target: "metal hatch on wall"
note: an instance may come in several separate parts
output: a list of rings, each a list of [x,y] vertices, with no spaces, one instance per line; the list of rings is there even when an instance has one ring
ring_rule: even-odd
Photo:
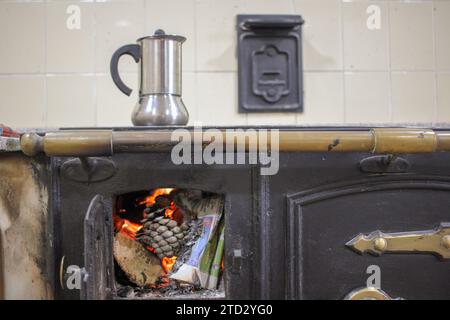
[[[303,108],[303,98],[301,40],[301,26],[304,20],[298,15],[237,15],[238,46],[239,107],[239,113],[254,112],[301,112]]]

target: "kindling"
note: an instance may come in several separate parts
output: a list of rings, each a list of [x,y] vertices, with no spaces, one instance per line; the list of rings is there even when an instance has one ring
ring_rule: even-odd
[[[276,129],[227,129],[223,130],[213,129],[202,130],[201,126],[195,126],[193,132],[186,129],[177,129],[171,132],[171,141],[178,143],[172,148],[171,155],[172,162],[177,165],[186,164],[205,164],[209,165],[218,164],[261,164],[260,171],[261,175],[275,175],[279,169],[279,131]]]

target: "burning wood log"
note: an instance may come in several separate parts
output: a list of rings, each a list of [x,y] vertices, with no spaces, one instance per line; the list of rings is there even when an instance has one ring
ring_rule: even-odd
[[[146,249],[143,245],[136,241],[121,233],[117,233],[114,237],[113,249],[114,257],[119,265],[126,274],[129,280],[139,286],[149,286],[155,284],[156,280],[164,273],[160,260],[152,253]]]

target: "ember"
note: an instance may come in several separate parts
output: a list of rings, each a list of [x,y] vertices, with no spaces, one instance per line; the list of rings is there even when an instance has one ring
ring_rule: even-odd
[[[172,188],[158,188],[150,195],[146,197],[143,201],[138,202],[139,205],[145,204],[147,208],[155,204],[156,200],[157,197],[163,195],[168,195],[174,190],[176,189]]]
[[[162,265],[165,271],[168,272],[172,269],[175,263],[177,258],[176,256],[172,256],[171,258],[165,257],[162,260]]]
[[[136,235],[138,231],[142,229],[143,226],[140,224],[134,223],[126,219],[122,219],[116,215],[114,217],[114,224],[115,230],[124,234],[134,240],[136,239]]]

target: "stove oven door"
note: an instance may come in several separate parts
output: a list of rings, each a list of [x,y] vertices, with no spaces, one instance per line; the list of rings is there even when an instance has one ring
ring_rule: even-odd
[[[450,299],[450,263],[450,181],[448,177],[406,176],[387,176],[355,181],[346,181],[303,192],[288,195],[288,249],[291,257],[299,257],[290,261],[289,272],[288,297],[296,299],[400,299]]]
[[[112,246],[113,228],[112,224],[111,211],[112,205],[110,200],[106,200],[101,195],[96,195],[91,201],[84,220],[84,250],[85,254],[84,259],[85,267],[81,290],[81,299],[108,299],[113,287],[113,263],[111,250]]]
[[[297,153],[280,155],[280,169],[278,174],[269,177],[270,191],[270,207],[264,210],[273,213],[266,224],[272,231],[266,233],[272,240],[262,248],[269,247],[265,255],[271,257],[271,264],[265,268],[268,281],[264,283],[268,298],[307,299],[408,299],[450,299],[450,153],[422,154],[404,154],[390,157],[361,153]],[[285,207],[285,215],[277,214]],[[387,157],[389,166],[384,165]]]

